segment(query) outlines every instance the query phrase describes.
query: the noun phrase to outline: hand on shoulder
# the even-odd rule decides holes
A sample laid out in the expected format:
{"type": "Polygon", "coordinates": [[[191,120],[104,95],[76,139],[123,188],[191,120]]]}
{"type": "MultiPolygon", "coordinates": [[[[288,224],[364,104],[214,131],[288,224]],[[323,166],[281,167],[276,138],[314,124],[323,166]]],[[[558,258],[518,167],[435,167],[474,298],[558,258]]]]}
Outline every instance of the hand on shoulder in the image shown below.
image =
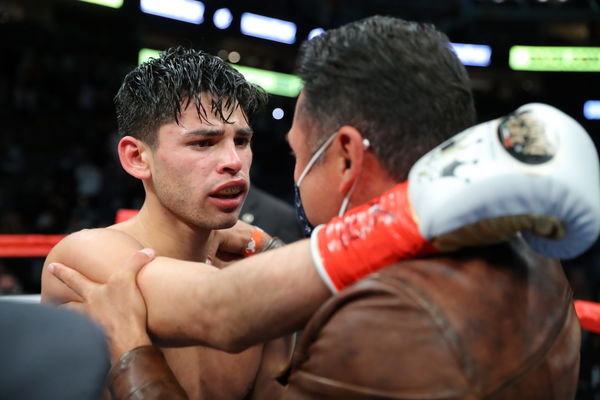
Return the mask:
{"type": "Polygon", "coordinates": [[[42,302],[61,303],[82,300],[79,296],[56,278],[48,270],[48,265],[53,262],[57,262],[67,265],[95,282],[106,282],[111,275],[125,263],[132,253],[144,247],[132,237],[124,232],[110,228],[99,228],[97,229],[87,229],[76,232],[67,236],[52,249],[45,260],[42,276],[41,290],[42,294],[42,302]]]}

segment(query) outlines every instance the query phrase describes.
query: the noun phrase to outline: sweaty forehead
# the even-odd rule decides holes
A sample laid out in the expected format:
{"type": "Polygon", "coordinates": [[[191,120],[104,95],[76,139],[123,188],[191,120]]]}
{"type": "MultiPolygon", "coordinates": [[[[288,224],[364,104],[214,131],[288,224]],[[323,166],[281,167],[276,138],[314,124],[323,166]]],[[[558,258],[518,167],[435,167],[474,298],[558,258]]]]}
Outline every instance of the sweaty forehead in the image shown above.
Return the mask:
{"type": "Polygon", "coordinates": [[[210,125],[219,125],[225,123],[248,127],[249,123],[245,113],[236,100],[229,101],[229,98],[224,98],[219,102],[219,98],[207,93],[202,93],[200,101],[196,98],[182,101],[181,106],[180,119],[199,119],[202,123],[210,125]]]}

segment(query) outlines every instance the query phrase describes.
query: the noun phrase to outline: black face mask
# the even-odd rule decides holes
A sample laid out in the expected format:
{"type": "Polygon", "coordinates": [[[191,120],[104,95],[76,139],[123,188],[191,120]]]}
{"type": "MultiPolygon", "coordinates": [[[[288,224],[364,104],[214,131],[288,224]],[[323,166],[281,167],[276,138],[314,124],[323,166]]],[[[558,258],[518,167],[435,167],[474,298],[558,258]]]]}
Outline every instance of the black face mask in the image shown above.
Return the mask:
{"type": "MultiPolygon", "coordinates": [[[[316,162],[333,141],[337,134],[337,130],[328,138],[314,154],[307,164],[304,170],[299,177],[298,182],[294,184],[294,204],[296,212],[297,220],[305,237],[309,237],[314,229],[314,227],[307,218],[302,202],[300,194],[300,185],[302,181],[316,162]]],[[[358,181],[358,179],[353,183],[352,187],[346,196],[339,211],[338,215],[340,216],[344,214],[348,205],[350,197],[358,181]]],[[[363,139],[363,145],[366,150],[370,147],[369,139],[363,139]]]]}

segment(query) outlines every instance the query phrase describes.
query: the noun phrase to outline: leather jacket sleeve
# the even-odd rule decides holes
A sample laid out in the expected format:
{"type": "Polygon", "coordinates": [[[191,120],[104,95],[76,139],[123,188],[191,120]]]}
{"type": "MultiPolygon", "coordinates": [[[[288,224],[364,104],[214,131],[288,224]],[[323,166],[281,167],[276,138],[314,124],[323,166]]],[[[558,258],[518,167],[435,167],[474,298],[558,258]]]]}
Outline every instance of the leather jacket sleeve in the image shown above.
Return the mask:
{"type": "Polygon", "coordinates": [[[114,400],[161,400],[165,399],[182,400],[188,400],[187,396],[170,369],[161,351],[156,346],[142,346],[131,350],[123,355],[116,364],[112,366],[107,378],[107,384],[114,400]]]}

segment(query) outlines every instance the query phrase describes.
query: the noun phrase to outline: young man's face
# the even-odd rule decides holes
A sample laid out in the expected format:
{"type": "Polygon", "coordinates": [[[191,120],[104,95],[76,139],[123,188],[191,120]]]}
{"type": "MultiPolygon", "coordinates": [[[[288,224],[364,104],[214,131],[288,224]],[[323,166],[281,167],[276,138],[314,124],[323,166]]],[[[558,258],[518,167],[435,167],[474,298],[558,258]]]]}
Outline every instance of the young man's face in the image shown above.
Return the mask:
{"type": "MultiPolygon", "coordinates": [[[[202,103],[207,113],[207,121],[201,120],[193,103],[183,110],[179,119],[179,124],[172,122],[159,127],[157,145],[152,154],[152,185],[159,202],[178,218],[195,227],[207,229],[219,229],[232,226],[236,221],[249,187],[249,171],[252,159],[250,143],[252,132],[241,109],[237,106],[226,123],[217,116],[211,113],[210,99],[203,94],[202,103]]],[[[224,110],[224,115],[228,114],[230,110],[224,110]]]]}

